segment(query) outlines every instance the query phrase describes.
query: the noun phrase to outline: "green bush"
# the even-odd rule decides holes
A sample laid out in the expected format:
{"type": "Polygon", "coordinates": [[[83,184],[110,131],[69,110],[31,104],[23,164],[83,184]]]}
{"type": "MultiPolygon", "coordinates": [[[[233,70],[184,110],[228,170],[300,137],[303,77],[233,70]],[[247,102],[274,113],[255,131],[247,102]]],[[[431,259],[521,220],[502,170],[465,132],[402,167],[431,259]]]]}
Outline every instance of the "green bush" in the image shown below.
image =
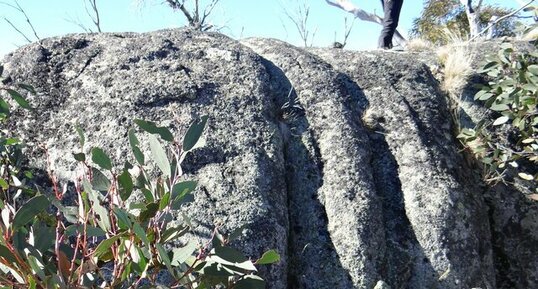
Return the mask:
{"type": "MultiPolygon", "coordinates": [[[[139,146],[139,142],[134,129],[129,130],[129,142],[137,164],[133,165],[127,161],[119,171],[103,150],[97,147],[91,148],[88,154],[85,150],[85,135],[80,127],[75,128],[80,137],[81,151],[72,155],[84,169],[84,174],[75,181],[76,200],[70,204],[66,197],[67,189],[49,172],[53,194],[47,195],[24,186],[25,181],[31,174],[22,174],[20,142],[14,138],[2,136],[0,147],[2,157],[0,209],[0,276],[0,288],[155,288],[159,274],[166,271],[173,281],[171,288],[234,288],[261,289],[266,287],[263,279],[256,275],[256,265],[269,264],[279,262],[279,255],[273,250],[267,252],[256,261],[251,261],[239,251],[228,246],[229,242],[242,234],[241,228],[227,236],[220,233],[219,228],[215,228],[210,241],[205,244],[198,244],[191,240],[180,246],[171,246],[184,240],[192,228],[188,217],[179,212],[183,204],[193,201],[192,194],[197,185],[195,181],[183,179],[181,165],[185,157],[195,146],[203,132],[208,116],[203,116],[200,121],[191,125],[180,143],[168,129],[143,120],[135,120],[136,125],[149,134],[152,165],[146,159],[139,146]],[[155,165],[160,171],[157,177],[151,178],[149,172],[155,165]],[[169,144],[166,149],[161,143],[159,137],[169,144]],[[178,217],[183,222],[170,222],[178,217]]],[[[8,87],[2,89],[24,108],[31,108],[18,92],[8,87]]],[[[9,115],[9,105],[2,99],[4,121],[9,115]]],[[[26,85],[19,86],[33,93],[33,88],[26,85]]]]}
{"type": "Polygon", "coordinates": [[[538,173],[535,166],[538,162],[538,113],[537,109],[538,99],[538,55],[537,51],[525,53],[516,51],[511,44],[506,43],[498,53],[487,58],[487,62],[479,72],[485,74],[490,79],[487,85],[482,86],[480,91],[475,95],[475,99],[483,102],[486,107],[490,109],[492,118],[488,117],[479,122],[475,129],[464,129],[458,137],[462,140],[471,151],[484,165],[488,178],[494,180],[505,180],[512,175],[516,175],[520,178],[533,183],[535,185],[538,181],[538,173]]]}

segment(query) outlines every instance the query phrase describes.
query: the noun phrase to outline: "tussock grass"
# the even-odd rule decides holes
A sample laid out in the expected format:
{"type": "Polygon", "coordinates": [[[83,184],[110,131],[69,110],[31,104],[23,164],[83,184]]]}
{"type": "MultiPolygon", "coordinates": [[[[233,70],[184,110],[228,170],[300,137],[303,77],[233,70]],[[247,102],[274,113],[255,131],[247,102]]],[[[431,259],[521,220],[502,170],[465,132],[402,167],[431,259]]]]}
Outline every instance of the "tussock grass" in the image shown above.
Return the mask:
{"type": "Polygon", "coordinates": [[[414,38],[409,40],[406,44],[406,50],[408,51],[415,52],[430,51],[434,51],[436,48],[434,44],[429,41],[426,40],[421,38],[414,38]]]}
{"type": "Polygon", "coordinates": [[[464,87],[467,83],[469,78],[473,73],[473,69],[471,63],[473,59],[474,53],[469,47],[459,44],[461,45],[452,45],[439,48],[438,53],[438,57],[444,68],[444,78],[442,82],[442,89],[448,93],[452,97],[459,95],[464,87]]]}

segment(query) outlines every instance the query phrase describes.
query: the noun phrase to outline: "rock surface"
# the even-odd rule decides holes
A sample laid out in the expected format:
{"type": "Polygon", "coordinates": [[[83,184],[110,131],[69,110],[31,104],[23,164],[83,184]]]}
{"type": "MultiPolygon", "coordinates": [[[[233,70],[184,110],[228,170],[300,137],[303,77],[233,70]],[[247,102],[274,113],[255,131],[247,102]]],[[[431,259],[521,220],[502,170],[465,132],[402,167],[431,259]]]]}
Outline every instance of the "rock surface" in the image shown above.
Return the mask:
{"type": "MultiPolygon", "coordinates": [[[[240,43],[218,34],[206,34],[185,30],[166,30],[143,34],[112,34],[78,35],[47,39],[20,49],[3,60],[11,80],[33,84],[40,93],[28,100],[37,108],[33,113],[17,110],[8,124],[32,145],[47,145],[56,172],[65,180],[77,174],[71,153],[81,150],[72,126],[78,121],[87,133],[88,147],[100,146],[119,162],[131,158],[125,136],[134,118],[142,118],[168,126],[179,135],[188,124],[201,115],[210,115],[205,146],[194,151],[185,162],[186,177],[200,181],[194,203],[186,210],[203,240],[217,223],[229,231],[244,225],[247,229],[237,244],[248,256],[257,257],[266,249],[276,249],[283,258],[280,263],[263,269],[262,274],[272,289],[343,288],[436,288],[440,289],[481,288],[485,289],[532,288],[537,287],[538,205],[512,195],[509,188],[480,186],[458,151],[446,99],[427,67],[411,55],[379,52],[349,52],[334,49],[304,50],[276,40],[248,39],[240,43]]],[[[45,163],[41,150],[31,150],[31,166],[44,169],[45,163]]]]}

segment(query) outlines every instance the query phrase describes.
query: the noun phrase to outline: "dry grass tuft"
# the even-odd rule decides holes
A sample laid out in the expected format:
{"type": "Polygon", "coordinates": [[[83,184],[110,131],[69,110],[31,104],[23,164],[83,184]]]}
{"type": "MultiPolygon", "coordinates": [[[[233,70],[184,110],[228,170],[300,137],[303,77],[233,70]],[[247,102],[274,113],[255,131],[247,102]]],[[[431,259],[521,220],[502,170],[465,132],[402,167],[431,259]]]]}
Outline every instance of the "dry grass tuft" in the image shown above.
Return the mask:
{"type": "Polygon", "coordinates": [[[406,50],[408,51],[415,52],[430,51],[434,51],[436,46],[432,43],[426,40],[419,38],[413,38],[415,39],[410,39],[406,44],[406,50]]]}
{"type": "Polygon", "coordinates": [[[469,78],[473,74],[473,69],[471,65],[473,58],[473,53],[468,46],[460,45],[452,45],[440,49],[438,53],[439,58],[444,67],[444,79],[442,85],[443,90],[454,96],[458,95],[467,83],[469,78]]]}

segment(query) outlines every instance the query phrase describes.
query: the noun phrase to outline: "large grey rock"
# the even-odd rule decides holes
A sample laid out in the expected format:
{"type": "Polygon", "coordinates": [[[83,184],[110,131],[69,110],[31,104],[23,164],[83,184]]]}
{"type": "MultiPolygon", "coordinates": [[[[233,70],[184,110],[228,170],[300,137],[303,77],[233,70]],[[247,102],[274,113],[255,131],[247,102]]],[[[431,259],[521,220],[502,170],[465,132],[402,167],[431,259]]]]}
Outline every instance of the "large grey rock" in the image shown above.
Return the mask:
{"type": "Polygon", "coordinates": [[[22,80],[35,86],[40,94],[29,99],[37,109],[31,113],[17,109],[8,125],[29,142],[30,165],[43,170],[47,164],[38,144],[46,144],[55,172],[65,181],[77,175],[77,167],[70,153],[81,150],[73,126],[78,121],[87,133],[88,147],[102,146],[117,162],[131,158],[125,134],[135,118],[143,118],[170,127],[178,136],[191,121],[206,113],[210,116],[205,146],[195,150],[185,161],[186,178],[200,181],[193,203],[185,210],[196,225],[197,238],[206,239],[216,224],[223,224],[226,231],[246,225],[246,232],[235,245],[254,258],[267,249],[276,249],[283,257],[281,263],[264,268],[261,273],[272,289],[343,288],[424,288],[455,289],[466,288],[499,289],[536,287],[536,230],[538,208],[527,199],[513,197],[509,188],[480,186],[478,179],[459,154],[445,97],[427,68],[412,55],[377,52],[348,52],[340,50],[320,50],[306,51],[276,40],[248,39],[240,43],[218,34],[199,33],[187,30],[169,30],[140,34],[114,34],[74,35],[50,39],[23,48],[3,59],[12,82],[22,80]]]}
{"type": "MultiPolygon", "coordinates": [[[[280,264],[268,267],[270,272],[264,274],[271,284],[270,288],[286,288],[288,223],[283,147],[276,114],[278,110],[273,101],[268,74],[259,56],[228,38],[217,34],[204,34],[187,31],[161,31],[147,34],[115,34],[75,35],[44,40],[41,45],[27,46],[5,59],[7,71],[14,80],[23,80],[36,86],[41,93],[29,101],[37,108],[34,113],[23,118],[15,116],[9,125],[15,127],[31,145],[46,144],[54,169],[63,179],[71,179],[77,170],[71,154],[80,150],[73,126],[77,122],[87,131],[88,147],[99,146],[117,161],[131,159],[126,134],[134,118],[140,118],[171,126],[177,134],[201,115],[208,114],[210,119],[206,133],[206,146],[196,150],[187,159],[184,167],[188,178],[200,182],[194,204],[186,212],[197,224],[196,230],[206,239],[217,224],[223,224],[226,231],[245,226],[247,230],[240,243],[246,254],[255,258],[268,249],[274,249],[282,254],[284,260],[280,264]]],[[[45,159],[36,149],[33,165],[44,168],[45,159]]]]}
{"type": "MultiPolygon", "coordinates": [[[[405,54],[376,52],[368,53],[357,53],[335,50],[316,50],[315,52],[339,70],[347,74],[361,87],[370,104],[365,117],[373,131],[372,137],[377,139],[377,144],[385,143],[397,166],[397,177],[401,183],[401,188],[393,187],[397,190],[385,190],[384,194],[387,201],[387,209],[392,209],[396,216],[387,215],[388,240],[391,240],[393,259],[400,260],[399,254],[409,261],[407,269],[411,271],[392,275],[397,278],[394,286],[401,288],[466,288],[475,287],[492,288],[495,284],[488,219],[479,188],[465,174],[466,169],[462,158],[457,152],[457,148],[452,132],[451,119],[446,101],[426,65],[405,54]],[[410,227],[402,236],[400,229],[410,227]],[[397,222],[395,218],[408,218],[397,222]]],[[[381,152],[375,155],[384,156],[381,152]]]]}

